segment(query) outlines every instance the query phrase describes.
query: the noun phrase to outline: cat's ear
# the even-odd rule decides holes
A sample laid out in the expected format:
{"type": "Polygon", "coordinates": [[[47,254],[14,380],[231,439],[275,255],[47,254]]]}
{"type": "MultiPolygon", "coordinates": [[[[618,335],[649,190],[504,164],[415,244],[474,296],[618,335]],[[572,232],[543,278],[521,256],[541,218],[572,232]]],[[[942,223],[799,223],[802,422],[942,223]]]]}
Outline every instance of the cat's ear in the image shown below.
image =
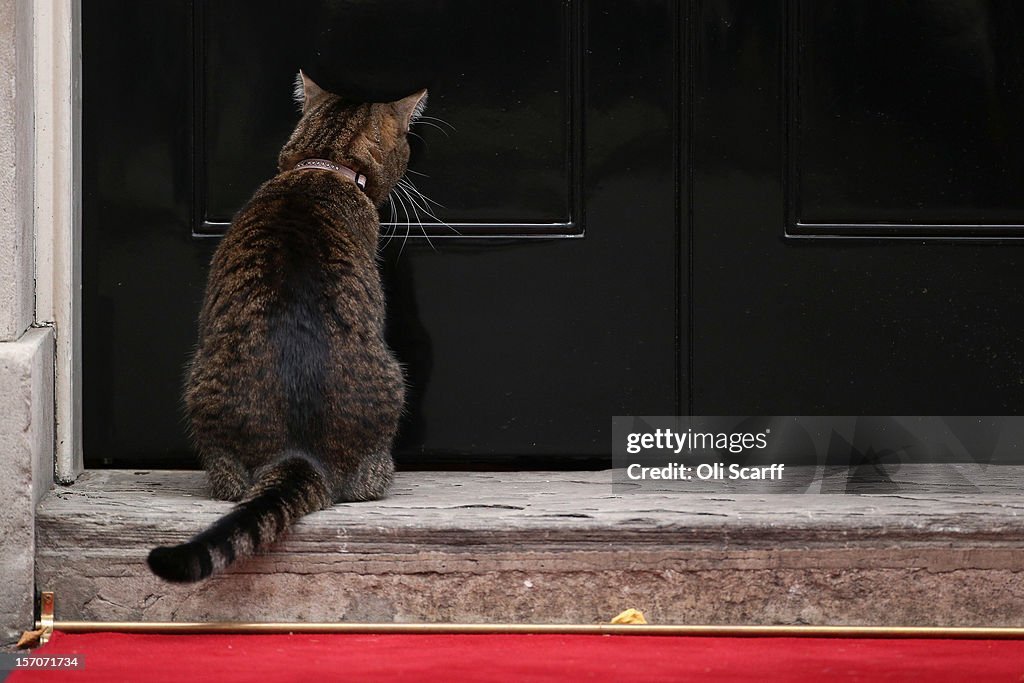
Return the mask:
{"type": "Polygon", "coordinates": [[[294,91],[293,95],[296,103],[300,105],[304,114],[314,103],[327,94],[326,91],[321,88],[308,76],[301,69],[296,77],[294,91]]]}
{"type": "Polygon", "coordinates": [[[427,90],[423,89],[404,98],[393,103],[401,125],[403,130],[407,132],[412,124],[422,113],[425,110],[427,102],[427,90]]]}

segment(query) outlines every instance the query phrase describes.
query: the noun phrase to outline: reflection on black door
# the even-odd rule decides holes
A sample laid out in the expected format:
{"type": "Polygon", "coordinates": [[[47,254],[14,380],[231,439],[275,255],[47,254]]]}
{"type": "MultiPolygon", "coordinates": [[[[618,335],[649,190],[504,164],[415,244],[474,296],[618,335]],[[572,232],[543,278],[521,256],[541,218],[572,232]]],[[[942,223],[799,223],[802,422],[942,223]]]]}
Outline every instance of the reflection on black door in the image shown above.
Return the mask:
{"type": "Polygon", "coordinates": [[[298,116],[288,92],[300,64],[329,89],[369,99],[390,99],[429,85],[431,125],[420,125],[410,177],[437,203],[436,218],[382,208],[387,233],[381,259],[389,297],[389,340],[409,370],[412,396],[397,451],[403,467],[592,466],[610,460],[610,416],[672,414],[937,415],[1018,413],[1024,393],[1019,242],[1024,232],[1024,50],[1017,39],[1024,20],[1015,3],[998,1],[817,3],[807,0],[671,2],[364,2],[319,0],[282,10],[277,3],[95,0],[83,6],[85,155],[83,284],[86,459],[89,465],[178,466],[192,464],[178,397],[210,254],[232,213],[273,169],[277,150],[298,116]]]}

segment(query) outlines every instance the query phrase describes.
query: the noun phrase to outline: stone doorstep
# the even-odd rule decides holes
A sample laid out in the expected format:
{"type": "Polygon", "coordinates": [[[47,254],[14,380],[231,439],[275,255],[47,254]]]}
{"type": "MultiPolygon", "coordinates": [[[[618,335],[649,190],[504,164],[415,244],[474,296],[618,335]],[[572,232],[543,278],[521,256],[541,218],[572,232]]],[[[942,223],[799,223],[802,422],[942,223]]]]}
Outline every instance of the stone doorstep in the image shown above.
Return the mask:
{"type": "MultiPolygon", "coordinates": [[[[172,586],[152,576],[143,561],[152,546],[183,541],[231,507],[206,497],[201,472],[91,470],[73,486],[55,488],[37,507],[36,589],[56,591],[58,620],[601,623],[627,608],[638,608],[655,624],[771,624],[1024,626],[1024,499],[1020,495],[1024,467],[989,467],[983,482],[971,472],[972,485],[929,494],[901,484],[896,492],[869,495],[630,492],[611,487],[611,472],[400,472],[390,497],[384,501],[343,505],[309,516],[264,555],[251,558],[200,585],[172,586]]],[[[919,480],[904,466],[907,481],[919,480]]],[[[943,465],[948,472],[969,466],[943,465]]]]}

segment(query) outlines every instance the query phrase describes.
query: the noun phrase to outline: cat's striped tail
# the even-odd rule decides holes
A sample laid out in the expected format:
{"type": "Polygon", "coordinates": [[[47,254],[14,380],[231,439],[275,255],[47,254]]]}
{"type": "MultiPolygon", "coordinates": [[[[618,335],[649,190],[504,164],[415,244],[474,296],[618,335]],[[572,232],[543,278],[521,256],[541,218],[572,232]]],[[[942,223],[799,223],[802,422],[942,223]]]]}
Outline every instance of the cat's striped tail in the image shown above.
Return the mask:
{"type": "Polygon", "coordinates": [[[201,580],[268,545],[302,516],[327,507],[332,503],[326,478],[320,467],[308,457],[290,454],[258,474],[254,494],[208,528],[182,545],[153,548],[148,557],[148,564],[155,574],[168,581],[188,583],[201,580]]]}

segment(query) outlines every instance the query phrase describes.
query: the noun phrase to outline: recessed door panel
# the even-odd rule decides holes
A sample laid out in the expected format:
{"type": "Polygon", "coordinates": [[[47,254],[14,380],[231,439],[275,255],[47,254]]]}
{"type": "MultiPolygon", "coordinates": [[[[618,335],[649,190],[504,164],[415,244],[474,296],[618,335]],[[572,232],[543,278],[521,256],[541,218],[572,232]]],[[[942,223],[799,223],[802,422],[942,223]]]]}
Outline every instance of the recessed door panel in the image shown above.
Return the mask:
{"type": "Polygon", "coordinates": [[[1024,47],[1019,39],[1024,13],[1016,3],[995,1],[957,2],[876,0],[832,3],[792,0],[788,4],[789,103],[790,221],[793,234],[973,237],[1024,235],[1024,129],[1019,122],[1024,105],[1024,47]]]}
{"type": "Polygon", "coordinates": [[[579,76],[577,72],[579,9],[578,2],[521,3],[510,0],[483,3],[459,0],[444,3],[440,16],[432,3],[386,1],[371,3],[304,2],[299,9],[273,2],[251,3],[238,0],[196,4],[196,90],[203,126],[197,126],[198,234],[219,234],[258,184],[276,171],[276,154],[294,126],[297,105],[287,96],[300,64],[338,93],[355,98],[394,99],[426,86],[430,88],[427,116],[414,131],[415,172],[409,178],[436,203],[427,205],[434,217],[405,200],[381,216],[387,224],[421,223],[430,236],[485,235],[579,234],[582,228],[575,205],[581,165],[574,133],[578,128],[579,76]],[[282,27],[307,39],[284,39],[282,27]]]}
{"type": "Polygon", "coordinates": [[[946,240],[789,239],[788,162],[794,148],[820,177],[806,179],[804,206],[815,219],[856,225],[858,221],[983,220],[993,225],[1016,222],[1020,199],[1006,190],[1017,182],[1014,170],[989,160],[1009,138],[989,107],[1003,107],[1011,119],[1022,120],[1024,110],[1007,99],[945,103],[946,111],[908,110],[928,89],[906,80],[908,66],[920,72],[923,54],[940,61],[930,88],[947,93],[941,79],[982,92],[982,74],[1011,74],[1016,48],[1008,49],[988,8],[1009,10],[1010,2],[801,3],[821,35],[804,35],[818,51],[801,57],[799,74],[788,57],[793,2],[744,3],[716,0],[702,4],[691,38],[698,50],[694,80],[692,295],[693,410],[695,414],[794,415],[1013,415],[1024,407],[1024,353],[1020,322],[1024,307],[1024,250],[1014,241],[980,243],[946,240]],[[792,141],[789,87],[808,87],[800,96],[805,106],[821,109],[806,122],[817,137],[792,141]],[[955,8],[989,18],[974,29],[990,31],[986,39],[941,18],[955,8]],[[871,111],[909,117],[904,121],[859,121],[871,111]],[[955,176],[964,187],[949,189],[950,162],[955,176]]]}

